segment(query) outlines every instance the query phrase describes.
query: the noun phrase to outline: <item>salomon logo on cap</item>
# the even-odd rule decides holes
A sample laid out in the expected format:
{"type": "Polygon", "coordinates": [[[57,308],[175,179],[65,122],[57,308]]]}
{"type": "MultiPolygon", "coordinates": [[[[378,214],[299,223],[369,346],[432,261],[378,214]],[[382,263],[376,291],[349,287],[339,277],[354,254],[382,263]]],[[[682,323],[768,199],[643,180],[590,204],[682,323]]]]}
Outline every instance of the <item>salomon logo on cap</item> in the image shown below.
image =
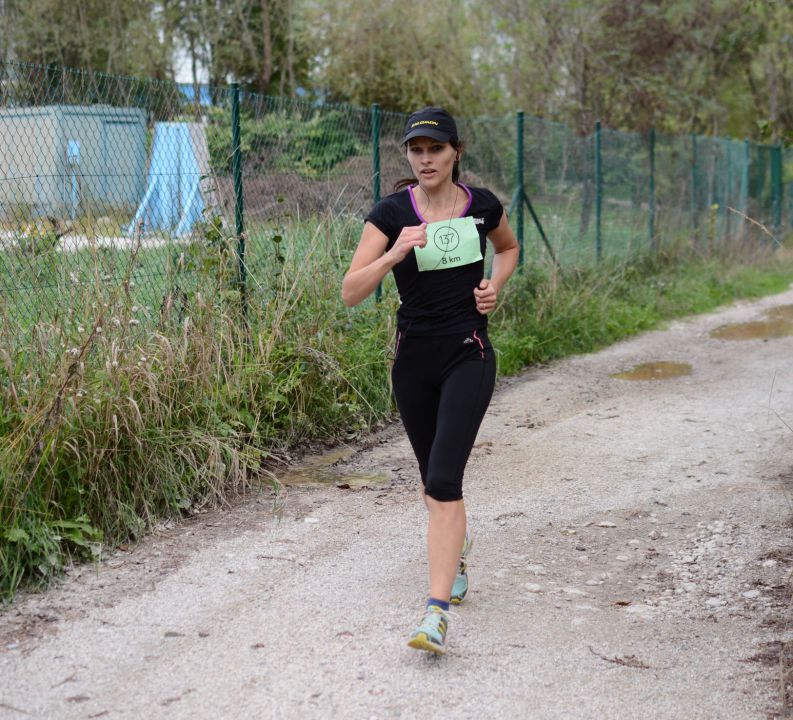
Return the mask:
{"type": "Polygon", "coordinates": [[[454,141],[458,140],[456,123],[451,115],[442,108],[434,107],[426,107],[412,114],[408,119],[402,140],[402,144],[415,137],[427,137],[444,142],[454,141]]]}

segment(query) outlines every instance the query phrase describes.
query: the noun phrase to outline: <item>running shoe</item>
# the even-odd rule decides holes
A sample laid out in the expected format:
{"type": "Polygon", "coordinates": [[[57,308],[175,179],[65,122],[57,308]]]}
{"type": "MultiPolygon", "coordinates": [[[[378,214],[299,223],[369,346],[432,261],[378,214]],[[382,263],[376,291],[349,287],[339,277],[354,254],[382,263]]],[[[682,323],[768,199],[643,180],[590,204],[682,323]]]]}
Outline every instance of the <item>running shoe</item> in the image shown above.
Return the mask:
{"type": "Polygon", "coordinates": [[[456,605],[461,603],[467,594],[469,587],[469,579],[468,579],[466,558],[472,548],[473,542],[473,538],[467,530],[461,555],[457,573],[450,596],[450,603],[456,605]]]}
{"type": "Polygon", "coordinates": [[[448,625],[448,616],[438,605],[428,605],[424,617],[419,625],[409,638],[408,645],[413,648],[423,650],[437,654],[445,654],[445,642],[448,625]]]}

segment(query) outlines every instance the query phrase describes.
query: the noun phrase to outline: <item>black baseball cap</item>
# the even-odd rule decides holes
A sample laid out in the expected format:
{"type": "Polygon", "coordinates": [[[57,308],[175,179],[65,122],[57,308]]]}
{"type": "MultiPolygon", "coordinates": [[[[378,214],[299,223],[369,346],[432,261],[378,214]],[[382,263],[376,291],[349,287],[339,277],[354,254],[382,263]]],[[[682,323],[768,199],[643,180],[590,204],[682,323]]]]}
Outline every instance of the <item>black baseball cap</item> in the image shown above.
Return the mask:
{"type": "Polygon", "coordinates": [[[410,139],[416,137],[427,137],[444,142],[458,139],[456,123],[451,115],[444,109],[437,107],[426,107],[411,114],[407,121],[403,138],[400,144],[404,144],[410,139]]]}

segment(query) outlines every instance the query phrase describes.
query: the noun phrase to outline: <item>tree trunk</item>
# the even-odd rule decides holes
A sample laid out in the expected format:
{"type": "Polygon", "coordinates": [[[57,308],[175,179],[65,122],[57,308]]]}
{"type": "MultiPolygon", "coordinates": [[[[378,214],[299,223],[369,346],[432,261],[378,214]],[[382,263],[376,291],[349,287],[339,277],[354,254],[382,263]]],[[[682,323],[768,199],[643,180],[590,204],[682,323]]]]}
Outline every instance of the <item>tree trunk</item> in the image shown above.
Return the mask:
{"type": "Polygon", "coordinates": [[[771,142],[775,143],[779,141],[779,94],[777,64],[777,59],[772,56],[767,64],[766,70],[769,80],[769,119],[772,133],[771,142]]]}
{"type": "Polygon", "coordinates": [[[7,0],[0,0],[0,62],[6,62],[10,57],[12,53],[11,44],[11,21],[10,17],[11,11],[7,0]]]}
{"type": "Polygon", "coordinates": [[[195,121],[199,122],[201,118],[201,107],[200,86],[198,81],[197,62],[197,56],[195,44],[195,37],[191,27],[189,35],[189,47],[191,62],[191,69],[194,98],[194,111],[195,121]]]}
{"type": "MultiPolygon", "coordinates": [[[[589,132],[590,121],[588,113],[589,65],[582,37],[579,32],[575,52],[578,61],[575,66],[578,68],[577,83],[578,106],[577,113],[577,130],[582,142],[589,132]]],[[[584,176],[582,191],[581,210],[579,232],[579,239],[583,240],[588,228],[594,203],[594,180],[593,175],[590,171],[590,157],[582,157],[581,164],[584,176]]]]}
{"type": "Polygon", "coordinates": [[[294,4],[293,0],[288,0],[287,10],[288,14],[288,20],[287,59],[287,64],[288,86],[290,97],[294,97],[296,92],[296,87],[294,69],[294,28],[293,24],[294,4]]]}
{"type": "Polygon", "coordinates": [[[259,78],[258,87],[258,91],[262,94],[266,94],[269,88],[272,77],[272,43],[271,20],[269,4],[268,0],[260,0],[262,16],[263,50],[263,63],[259,78]]]}

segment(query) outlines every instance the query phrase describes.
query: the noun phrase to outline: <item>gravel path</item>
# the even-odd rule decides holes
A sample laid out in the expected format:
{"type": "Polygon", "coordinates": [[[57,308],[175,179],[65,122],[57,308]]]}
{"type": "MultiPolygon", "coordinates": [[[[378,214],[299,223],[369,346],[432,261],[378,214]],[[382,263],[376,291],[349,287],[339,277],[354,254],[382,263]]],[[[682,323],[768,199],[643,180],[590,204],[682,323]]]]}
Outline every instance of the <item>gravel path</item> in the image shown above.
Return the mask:
{"type": "Polygon", "coordinates": [[[197,515],[179,526],[164,526],[134,548],[117,551],[99,566],[73,568],[63,582],[43,595],[23,597],[0,618],[0,717],[5,718],[448,718],[767,718],[779,714],[779,666],[767,661],[793,634],[789,628],[789,573],[793,563],[790,498],[793,409],[793,337],[746,341],[714,340],[708,332],[724,323],[757,319],[772,306],[793,305],[793,290],[757,302],[741,304],[623,342],[598,353],[576,357],[501,383],[477,441],[466,478],[466,496],[476,541],[470,564],[472,591],[451,624],[448,655],[438,659],[405,647],[425,594],[424,513],[416,489],[414,460],[398,426],[390,427],[332,469],[340,474],[383,474],[386,482],[369,488],[292,487],[275,515],[267,492],[227,510],[197,515]],[[691,363],[692,375],[661,381],[628,382],[609,375],[655,359],[691,363]]]}

